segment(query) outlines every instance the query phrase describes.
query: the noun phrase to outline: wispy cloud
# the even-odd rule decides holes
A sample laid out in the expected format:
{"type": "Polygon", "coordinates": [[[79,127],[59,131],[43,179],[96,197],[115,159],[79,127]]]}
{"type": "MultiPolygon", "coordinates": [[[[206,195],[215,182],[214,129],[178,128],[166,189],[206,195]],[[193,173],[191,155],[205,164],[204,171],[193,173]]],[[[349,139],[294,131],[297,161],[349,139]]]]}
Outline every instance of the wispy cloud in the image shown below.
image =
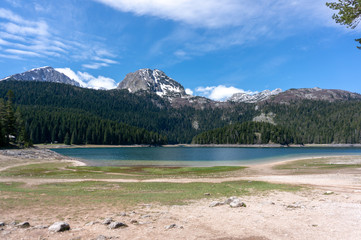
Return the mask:
{"type": "Polygon", "coordinates": [[[161,19],[168,20],[180,23],[180,27],[176,27],[170,34],[162,39],[158,40],[151,49],[151,54],[172,53],[172,55],[180,59],[187,59],[192,56],[223,49],[238,45],[251,44],[257,41],[266,41],[274,39],[281,39],[298,33],[302,30],[307,30],[314,29],[320,26],[336,26],[332,21],[331,17],[332,13],[325,5],[326,0],[317,1],[311,0],[294,0],[290,1],[280,0],[261,0],[257,1],[251,0],[206,0],[182,0],[174,1],[152,0],[93,0],[111,7],[119,11],[132,13],[136,15],[157,17],[161,19]]]}
{"type": "Polygon", "coordinates": [[[68,68],[56,68],[56,70],[64,74],[70,78],[78,82],[83,87],[91,88],[96,89],[112,89],[116,88],[116,84],[115,80],[112,79],[107,77],[101,76],[96,77],[86,72],[82,72],[78,71],[75,73],[72,69],[68,68]]]}
{"type": "Polygon", "coordinates": [[[228,87],[223,85],[219,85],[217,86],[199,87],[194,90],[198,94],[196,95],[204,96],[211,99],[219,101],[225,100],[233,95],[233,94],[238,93],[242,93],[253,94],[258,92],[247,91],[231,86],[228,87]]]}
{"type": "Polygon", "coordinates": [[[93,69],[97,69],[118,63],[118,62],[112,59],[116,57],[116,55],[101,47],[100,48],[101,43],[85,41],[78,38],[75,40],[65,36],[58,36],[59,32],[54,29],[43,19],[27,19],[7,9],[0,8],[0,45],[4,46],[4,48],[0,50],[0,58],[20,59],[28,57],[47,58],[53,57],[60,58],[71,59],[85,62],[84,67],[93,69]]]}

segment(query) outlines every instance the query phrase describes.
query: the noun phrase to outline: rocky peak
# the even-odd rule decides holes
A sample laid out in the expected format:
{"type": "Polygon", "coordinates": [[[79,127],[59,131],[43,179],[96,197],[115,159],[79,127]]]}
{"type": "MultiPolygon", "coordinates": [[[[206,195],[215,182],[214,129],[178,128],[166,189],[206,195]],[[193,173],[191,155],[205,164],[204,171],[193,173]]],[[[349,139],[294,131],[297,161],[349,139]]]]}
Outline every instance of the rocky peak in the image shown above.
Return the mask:
{"type": "Polygon", "coordinates": [[[265,90],[261,92],[255,94],[241,93],[237,93],[232,95],[228,100],[229,101],[235,102],[254,103],[265,100],[269,99],[270,97],[278,94],[282,92],[282,89],[278,88],[276,89],[271,91],[269,90],[265,90]]]}
{"type": "Polygon", "coordinates": [[[185,91],[183,86],[171,78],[167,76],[164,72],[157,69],[153,70],[149,69],[141,69],[132,73],[128,73],[121,83],[120,82],[117,88],[120,89],[126,89],[130,92],[137,92],[142,90],[152,92],[162,97],[182,97],[187,95],[185,91]]]}
{"type": "Polygon", "coordinates": [[[286,103],[291,101],[302,100],[320,100],[332,102],[337,101],[345,101],[355,99],[361,99],[361,95],[357,93],[353,93],[348,91],[335,89],[323,89],[317,87],[313,88],[290,89],[279,94],[272,99],[273,102],[286,103]]]}
{"type": "Polygon", "coordinates": [[[47,66],[44,67],[36,68],[25,72],[13,75],[0,80],[7,80],[11,79],[21,81],[33,81],[52,82],[68,84],[76,86],[80,86],[81,85],[77,82],[71,79],[62,73],[56,71],[54,68],[47,66]]]}

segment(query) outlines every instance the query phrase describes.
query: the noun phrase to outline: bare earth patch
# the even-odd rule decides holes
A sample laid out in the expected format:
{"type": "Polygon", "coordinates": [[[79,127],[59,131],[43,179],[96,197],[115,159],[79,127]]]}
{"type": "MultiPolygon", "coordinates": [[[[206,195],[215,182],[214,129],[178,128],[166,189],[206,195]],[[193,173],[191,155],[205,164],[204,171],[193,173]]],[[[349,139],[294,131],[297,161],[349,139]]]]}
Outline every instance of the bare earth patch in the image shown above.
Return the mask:
{"type": "MultiPolygon", "coordinates": [[[[108,239],[196,239],[229,240],[302,239],[359,239],[361,232],[359,225],[361,221],[361,169],[356,166],[340,168],[323,164],[360,164],[360,157],[346,157],[314,158],[307,160],[307,166],[302,162],[289,162],[250,166],[242,176],[234,176],[225,178],[202,178],[198,179],[186,178],[168,178],[141,180],[137,179],[99,179],[108,182],[176,182],[180,183],[193,182],[203,182],[214,183],[243,180],[254,180],[302,185],[308,187],[300,191],[294,192],[286,192],[274,191],[240,197],[247,207],[237,208],[231,208],[227,205],[208,207],[213,200],[224,201],[212,196],[183,205],[164,205],[143,203],[133,206],[120,205],[116,201],[110,205],[100,202],[93,206],[69,202],[67,207],[46,207],[42,206],[29,208],[25,205],[0,210],[0,222],[5,222],[6,226],[0,227],[0,239],[95,239],[102,235],[108,239]],[[67,221],[70,225],[72,230],[60,233],[49,232],[47,228],[43,229],[39,226],[47,226],[57,221],[67,221]],[[105,218],[111,218],[115,221],[126,223],[128,227],[110,230],[106,225],[102,224],[105,218]],[[14,221],[28,221],[32,227],[22,229],[9,224],[14,221]],[[287,168],[279,164],[293,163],[293,167],[287,168]]],[[[37,158],[33,160],[16,157],[0,155],[0,172],[11,166],[39,162],[70,161],[65,158],[37,158]]],[[[28,183],[32,181],[36,184],[81,181],[88,181],[93,179],[42,179],[20,178],[0,178],[0,182],[12,182],[16,181],[28,183]]],[[[0,192],[0,200],[12,197],[11,193],[0,192]]],[[[59,202],[65,201],[59,197],[59,202]]]]}

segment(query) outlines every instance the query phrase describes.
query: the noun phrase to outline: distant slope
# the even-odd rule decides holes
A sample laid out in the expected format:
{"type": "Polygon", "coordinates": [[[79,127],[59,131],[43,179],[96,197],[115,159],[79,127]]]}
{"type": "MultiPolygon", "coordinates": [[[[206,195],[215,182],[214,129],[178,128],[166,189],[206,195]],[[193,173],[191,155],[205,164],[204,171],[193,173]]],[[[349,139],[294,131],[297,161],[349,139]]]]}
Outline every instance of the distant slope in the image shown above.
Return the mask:
{"type": "Polygon", "coordinates": [[[51,82],[62,83],[76,86],[80,86],[80,84],[72,79],[63,74],[51,67],[45,66],[47,67],[43,67],[32,69],[22,73],[16,74],[10,76],[0,80],[9,80],[11,79],[19,81],[34,81],[47,82],[51,82]]]}
{"type": "Polygon", "coordinates": [[[339,101],[357,100],[361,100],[361,95],[357,93],[354,93],[347,91],[335,89],[322,89],[315,87],[317,88],[308,88],[294,89],[290,89],[286,91],[273,96],[268,100],[276,103],[288,103],[292,101],[307,100],[321,100],[330,102],[339,101]]]}
{"type": "Polygon", "coordinates": [[[284,144],[288,144],[295,143],[293,138],[293,134],[286,128],[267,123],[255,122],[246,122],[241,124],[232,124],[228,126],[204,132],[194,137],[192,141],[193,144],[267,144],[271,143],[284,144]]]}
{"type": "Polygon", "coordinates": [[[203,131],[227,125],[232,122],[241,122],[251,120],[255,111],[253,106],[244,104],[233,105],[233,108],[211,108],[195,109],[191,107],[172,108],[170,103],[156,94],[143,91],[134,94],[124,90],[97,90],[81,88],[69,85],[43,82],[36,82],[2,81],[0,84],[0,97],[5,96],[8,90],[13,89],[15,96],[15,103],[22,106],[35,107],[40,106],[57,109],[58,108],[84,111],[100,118],[127,124],[155,132],[167,137],[169,143],[190,143],[194,135],[203,131]]]}

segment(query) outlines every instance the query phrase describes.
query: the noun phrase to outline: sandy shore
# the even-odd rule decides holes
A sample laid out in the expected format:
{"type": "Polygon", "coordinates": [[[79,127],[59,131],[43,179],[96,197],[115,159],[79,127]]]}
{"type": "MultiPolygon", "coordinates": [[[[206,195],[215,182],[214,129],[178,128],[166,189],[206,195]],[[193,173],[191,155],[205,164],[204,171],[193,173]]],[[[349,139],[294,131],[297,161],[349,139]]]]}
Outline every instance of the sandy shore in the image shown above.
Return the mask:
{"type": "MultiPolygon", "coordinates": [[[[301,185],[305,187],[301,192],[270,192],[263,195],[245,196],[241,199],[247,204],[247,208],[239,208],[233,209],[226,205],[213,208],[209,207],[210,201],[223,199],[203,199],[183,206],[162,206],[155,204],[141,204],[130,209],[120,206],[115,203],[113,207],[99,205],[93,208],[86,208],[77,205],[69,209],[27,209],[25,205],[21,210],[5,210],[0,216],[0,221],[9,222],[16,219],[30,222],[32,226],[48,225],[55,221],[64,220],[71,224],[71,231],[60,233],[51,233],[47,229],[35,228],[20,229],[9,226],[0,227],[0,238],[7,239],[123,239],[127,238],[136,239],[196,239],[229,240],[302,239],[358,239],[361,234],[359,224],[361,220],[361,168],[331,169],[308,173],[300,173],[293,170],[275,170],[274,166],[295,161],[293,160],[279,162],[251,165],[242,175],[225,178],[169,179],[165,178],[145,180],[129,179],[96,179],[96,181],[127,182],[175,182],[180,183],[203,182],[217,183],[221,182],[243,180],[254,181],[258,180],[271,182],[301,185]],[[111,230],[102,224],[103,219],[108,217],[126,223],[129,227],[123,229],[111,230]],[[175,223],[175,227],[167,230],[165,227],[175,223]],[[57,215],[66,216],[58,220],[57,215]],[[99,238],[100,234],[108,238],[99,238]]],[[[35,152],[17,156],[0,152],[0,171],[4,171],[10,167],[37,162],[48,162],[71,161],[76,165],[84,163],[57,154],[36,152],[44,150],[33,150],[35,152]]],[[[95,179],[40,179],[10,178],[0,177],[0,182],[22,181],[30,184],[34,184],[81,181],[91,181],[95,179]]],[[[329,163],[336,164],[361,164],[361,156],[334,156],[326,158],[329,163]]],[[[310,161],[322,159],[322,157],[308,159],[310,161]]]]}

